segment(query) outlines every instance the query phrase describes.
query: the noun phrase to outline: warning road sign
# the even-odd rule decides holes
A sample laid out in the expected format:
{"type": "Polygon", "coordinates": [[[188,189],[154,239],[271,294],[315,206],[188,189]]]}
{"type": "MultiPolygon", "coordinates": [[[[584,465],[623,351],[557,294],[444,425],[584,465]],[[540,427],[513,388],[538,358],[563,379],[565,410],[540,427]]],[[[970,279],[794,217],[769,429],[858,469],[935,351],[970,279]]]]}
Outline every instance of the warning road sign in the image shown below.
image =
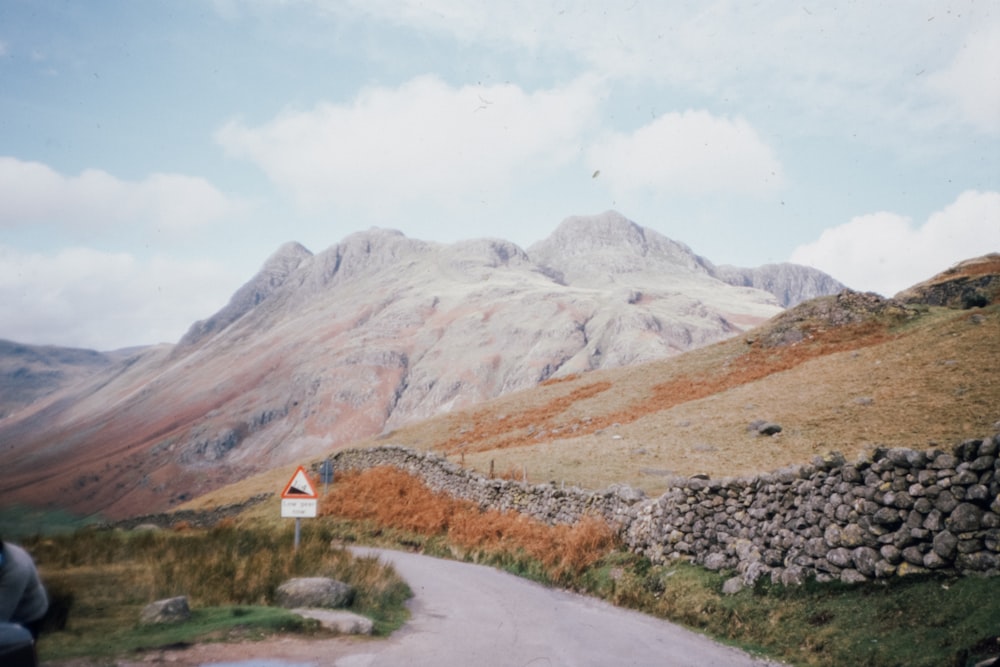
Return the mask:
{"type": "Polygon", "coordinates": [[[285,518],[312,518],[317,517],[318,495],[304,467],[300,466],[286,486],[281,495],[281,516],[285,518]]]}
{"type": "Polygon", "coordinates": [[[309,478],[304,467],[300,466],[288,483],[281,495],[281,499],[317,499],[318,495],[309,478]]]}

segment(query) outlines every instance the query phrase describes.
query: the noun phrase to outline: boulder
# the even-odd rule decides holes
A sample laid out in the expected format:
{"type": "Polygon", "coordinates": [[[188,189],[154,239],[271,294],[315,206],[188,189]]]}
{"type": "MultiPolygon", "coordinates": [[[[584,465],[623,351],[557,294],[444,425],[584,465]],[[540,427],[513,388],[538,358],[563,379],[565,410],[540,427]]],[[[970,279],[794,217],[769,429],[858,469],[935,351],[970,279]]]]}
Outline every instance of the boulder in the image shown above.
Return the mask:
{"type": "Polygon", "coordinates": [[[717,552],[713,552],[706,557],[704,563],[704,568],[711,570],[719,570],[726,566],[727,560],[726,556],[724,554],[717,552]]]}
{"type": "Polygon", "coordinates": [[[276,594],[276,604],[289,609],[300,608],[340,608],[348,606],[353,602],[355,591],[350,585],[333,579],[323,577],[293,578],[278,586],[276,594]]]}
{"type": "Polygon", "coordinates": [[[187,620],[192,616],[186,596],[177,597],[155,601],[145,606],[140,614],[139,623],[145,625],[177,623],[187,620]]]}
{"type": "Polygon", "coordinates": [[[733,595],[740,592],[744,587],[744,582],[740,576],[736,576],[725,581],[723,585],[722,592],[725,595],[733,595]]]}
{"type": "Polygon", "coordinates": [[[317,620],[322,628],[342,634],[351,634],[372,635],[374,626],[372,619],[348,611],[310,608],[297,608],[290,611],[295,614],[304,618],[317,620]]]}
{"type": "Polygon", "coordinates": [[[748,426],[748,430],[756,435],[760,435],[771,436],[775,435],[783,430],[779,424],[758,419],[751,422],[748,426]]]}

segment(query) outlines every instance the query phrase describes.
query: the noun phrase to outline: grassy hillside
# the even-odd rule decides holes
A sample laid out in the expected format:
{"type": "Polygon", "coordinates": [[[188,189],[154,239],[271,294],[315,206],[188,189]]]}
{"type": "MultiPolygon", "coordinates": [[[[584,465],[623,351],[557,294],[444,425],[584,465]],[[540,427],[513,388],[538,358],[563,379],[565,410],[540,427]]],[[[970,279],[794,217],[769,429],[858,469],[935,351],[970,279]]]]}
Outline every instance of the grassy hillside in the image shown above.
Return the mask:
{"type": "Polygon", "coordinates": [[[761,346],[762,331],[751,345],[742,337],[670,360],[639,367],[591,374],[501,399],[477,408],[403,429],[380,440],[454,455],[480,471],[522,469],[535,481],[564,480],[595,489],[622,481],[654,493],[664,489],[666,476],[707,473],[715,477],[735,476],[767,471],[834,450],[854,459],[879,445],[918,447],[952,443],[993,432],[1000,413],[1000,310],[995,306],[974,312],[933,309],[908,320],[872,323],[819,332],[799,343],[777,347],[761,346]],[[782,433],[772,437],[755,435],[747,426],[758,418],[782,425],[782,433]]]}
{"type": "MultiPolygon", "coordinates": [[[[967,310],[940,308],[872,312],[867,305],[837,303],[838,297],[825,297],[790,311],[749,334],[659,362],[575,376],[409,426],[356,444],[361,447],[394,444],[435,451],[482,473],[506,474],[536,482],[556,481],[596,489],[623,482],[657,495],[668,487],[670,476],[705,473],[718,478],[766,472],[836,450],[853,460],[880,446],[926,447],[943,446],[994,433],[1000,423],[1000,304],[967,310]],[[756,435],[748,426],[757,419],[781,424],[783,430],[775,436],[756,435]]],[[[289,472],[283,468],[213,492],[187,505],[194,508],[237,502],[257,493],[278,490],[289,472]]]]}

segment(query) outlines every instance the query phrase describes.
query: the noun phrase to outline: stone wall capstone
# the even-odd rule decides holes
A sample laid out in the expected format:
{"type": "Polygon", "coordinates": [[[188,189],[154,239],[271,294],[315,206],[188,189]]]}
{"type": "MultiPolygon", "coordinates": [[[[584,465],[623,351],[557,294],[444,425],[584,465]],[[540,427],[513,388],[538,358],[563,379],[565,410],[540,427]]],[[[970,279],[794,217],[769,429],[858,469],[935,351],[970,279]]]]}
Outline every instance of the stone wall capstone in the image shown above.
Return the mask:
{"type": "Polygon", "coordinates": [[[659,564],[683,558],[710,569],[735,572],[726,589],[732,592],[768,576],[774,583],[797,584],[809,578],[850,583],[934,571],[955,574],[998,574],[1000,570],[1000,436],[966,441],[950,449],[879,448],[867,459],[847,463],[839,453],[816,458],[810,463],[752,477],[727,479],[673,478],[670,490],[655,499],[623,484],[600,491],[487,478],[434,454],[396,446],[343,450],[331,457],[336,471],[392,466],[421,479],[430,489],[473,502],[483,509],[519,512],[550,524],[571,524],[588,515],[603,518],[616,528],[627,548],[659,564]]]}

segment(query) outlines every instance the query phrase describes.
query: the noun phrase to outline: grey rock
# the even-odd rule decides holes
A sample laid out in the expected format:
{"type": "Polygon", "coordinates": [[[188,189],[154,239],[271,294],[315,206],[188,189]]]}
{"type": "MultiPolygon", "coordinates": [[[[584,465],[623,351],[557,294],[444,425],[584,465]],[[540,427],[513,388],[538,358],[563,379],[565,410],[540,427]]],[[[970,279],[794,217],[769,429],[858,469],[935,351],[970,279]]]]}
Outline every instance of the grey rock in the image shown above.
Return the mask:
{"type": "Polygon", "coordinates": [[[938,531],[944,526],[944,520],[942,514],[939,510],[935,509],[927,513],[927,514],[922,525],[926,529],[930,531],[938,531]]]}
{"type": "Polygon", "coordinates": [[[956,564],[961,570],[975,572],[982,572],[1000,569],[1000,555],[984,551],[968,554],[960,554],[956,559],[956,564]]]}
{"type": "Polygon", "coordinates": [[[281,584],[277,589],[275,600],[277,605],[286,608],[339,608],[348,606],[353,602],[355,591],[350,585],[333,579],[321,577],[308,577],[291,579],[281,584]]]}
{"type": "Polygon", "coordinates": [[[840,573],[840,581],[847,584],[855,584],[862,583],[867,581],[867,577],[858,571],[857,570],[848,568],[844,570],[840,573]]]}
{"type": "Polygon", "coordinates": [[[845,568],[853,566],[853,559],[850,551],[845,548],[839,547],[829,551],[826,557],[829,562],[839,567],[845,568]]]}
{"type": "Polygon", "coordinates": [[[322,628],[333,631],[339,634],[360,635],[372,635],[374,627],[372,619],[348,611],[338,610],[307,608],[291,609],[291,612],[302,617],[318,621],[322,628]]]}
{"type": "Polygon", "coordinates": [[[948,560],[952,559],[955,555],[958,543],[958,538],[952,533],[948,531],[942,531],[935,536],[933,540],[933,552],[943,559],[948,560]]]}
{"type": "Polygon", "coordinates": [[[934,460],[928,465],[932,469],[940,470],[949,469],[954,469],[957,465],[959,461],[955,456],[948,454],[941,454],[934,458],[934,460]]]}
{"type": "Polygon", "coordinates": [[[849,548],[860,546],[864,544],[864,530],[857,523],[852,523],[845,526],[840,533],[840,545],[849,548]]]}
{"type": "Polygon", "coordinates": [[[911,547],[907,547],[902,550],[902,558],[908,563],[916,565],[923,565],[923,552],[918,547],[912,546],[911,547]]]}
{"type": "Polygon", "coordinates": [[[950,490],[945,489],[940,492],[934,502],[934,507],[945,514],[949,514],[958,506],[959,502],[950,490]]]}
{"type": "Polygon", "coordinates": [[[779,582],[785,586],[799,586],[805,583],[806,577],[805,571],[801,566],[789,566],[780,571],[778,578],[779,582]]]}
{"type": "Polygon", "coordinates": [[[726,580],[723,585],[722,592],[725,595],[734,595],[744,589],[743,577],[737,576],[726,580]]]}
{"type": "Polygon", "coordinates": [[[945,525],[948,530],[957,533],[968,532],[980,529],[982,512],[976,505],[969,503],[961,503],[955,507],[951,514],[945,521],[945,525]]]}
{"type": "Polygon", "coordinates": [[[880,578],[887,578],[896,574],[897,570],[897,565],[881,560],[876,562],[875,577],[880,578]]]}
{"type": "Polygon", "coordinates": [[[858,547],[852,551],[852,558],[855,568],[863,575],[869,577],[876,575],[877,564],[879,560],[879,553],[872,548],[868,547],[858,547]]]}
{"type": "Polygon", "coordinates": [[[765,436],[772,436],[780,433],[783,429],[781,425],[771,422],[765,422],[758,425],[755,430],[757,434],[765,436]]]}
{"type": "Polygon", "coordinates": [[[719,570],[726,566],[727,560],[726,556],[723,554],[715,551],[707,556],[703,564],[706,569],[713,570],[719,570]]]}
{"type": "Polygon", "coordinates": [[[930,551],[924,555],[923,562],[923,566],[929,569],[939,569],[947,565],[948,561],[940,556],[939,554],[934,551],[930,551]]]}
{"type": "Polygon", "coordinates": [[[145,625],[180,623],[187,620],[191,617],[187,596],[179,596],[155,601],[145,606],[140,613],[139,623],[145,625]]]}
{"type": "Polygon", "coordinates": [[[899,511],[888,507],[883,507],[876,512],[873,516],[873,521],[880,526],[892,527],[900,525],[902,521],[899,511]]]}
{"type": "Polygon", "coordinates": [[[989,498],[989,490],[984,484],[973,484],[966,490],[966,494],[965,496],[966,500],[975,501],[983,501],[989,498]]]}
{"type": "Polygon", "coordinates": [[[902,561],[902,554],[900,549],[894,545],[888,544],[881,547],[879,551],[880,555],[888,562],[895,565],[902,561]]]}

